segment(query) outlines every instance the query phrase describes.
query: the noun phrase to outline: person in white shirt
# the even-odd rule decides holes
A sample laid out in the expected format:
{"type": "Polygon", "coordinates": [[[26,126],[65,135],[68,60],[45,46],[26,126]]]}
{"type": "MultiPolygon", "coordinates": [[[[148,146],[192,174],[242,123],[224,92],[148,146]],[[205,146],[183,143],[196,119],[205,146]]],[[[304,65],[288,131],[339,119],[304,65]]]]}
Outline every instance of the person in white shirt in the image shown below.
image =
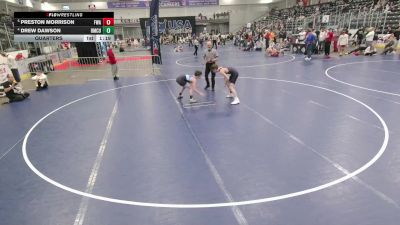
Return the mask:
{"type": "Polygon", "coordinates": [[[375,28],[370,28],[368,31],[367,35],[366,36],[366,46],[369,47],[373,48],[373,41],[375,34],[375,28]]]}
{"type": "Polygon", "coordinates": [[[9,54],[7,54],[8,64],[16,81],[16,82],[20,82],[21,80],[20,75],[18,69],[18,67],[15,57],[9,54]]]}
{"type": "Polygon", "coordinates": [[[42,71],[38,71],[35,76],[32,77],[32,80],[35,81],[36,89],[36,91],[41,91],[39,90],[47,89],[48,87],[49,81],[48,83],[47,75],[45,75],[42,71]]]}
{"type": "Polygon", "coordinates": [[[338,39],[339,52],[339,56],[342,56],[345,52],[347,48],[349,40],[349,37],[345,30],[342,30],[342,31],[338,39]]]}
{"type": "Polygon", "coordinates": [[[304,30],[298,34],[298,41],[300,42],[304,42],[305,38],[306,40],[306,34],[308,33],[304,30]]]}
{"type": "Polygon", "coordinates": [[[319,51],[322,52],[324,48],[325,45],[325,41],[327,36],[327,31],[323,28],[320,33],[319,36],[319,51]]]}
{"type": "Polygon", "coordinates": [[[197,56],[198,55],[199,41],[198,42],[197,38],[194,38],[193,44],[195,49],[194,55],[197,56]]]}
{"type": "Polygon", "coordinates": [[[9,67],[8,62],[8,58],[6,57],[6,53],[0,53],[0,83],[6,82],[7,80],[7,75],[12,73],[9,67]]]}
{"type": "Polygon", "coordinates": [[[372,56],[376,54],[377,52],[373,49],[371,47],[367,47],[364,52],[364,55],[367,56],[372,56]]]}

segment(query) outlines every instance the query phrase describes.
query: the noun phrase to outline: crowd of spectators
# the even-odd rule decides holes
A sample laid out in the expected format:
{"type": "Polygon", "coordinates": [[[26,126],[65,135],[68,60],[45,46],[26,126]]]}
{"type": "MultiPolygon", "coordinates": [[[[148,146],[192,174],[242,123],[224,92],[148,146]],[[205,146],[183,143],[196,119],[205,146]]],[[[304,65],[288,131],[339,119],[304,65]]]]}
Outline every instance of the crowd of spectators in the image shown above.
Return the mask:
{"type": "MultiPolygon", "coordinates": [[[[384,13],[391,13],[395,11],[395,9],[400,7],[399,1],[393,0],[337,0],[330,2],[304,6],[301,4],[288,8],[282,9],[272,9],[265,18],[264,18],[259,22],[267,25],[269,29],[278,29],[293,30],[298,28],[294,26],[294,21],[301,20],[308,17],[313,17],[317,15],[334,15],[347,13],[351,11],[356,15],[364,16],[379,12],[384,13]]],[[[396,14],[394,15],[400,18],[400,15],[396,14]]]]}
{"type": "Polygon", "coordinates": [[[226,11],[228,12],[216,12],[214,13],[210,16],[203,15],[202,13],[199,13],[197,17],[195,18],[198,20],[214,20],[225,19],[229,19],[230,13],[230,12],[226,11]]]}

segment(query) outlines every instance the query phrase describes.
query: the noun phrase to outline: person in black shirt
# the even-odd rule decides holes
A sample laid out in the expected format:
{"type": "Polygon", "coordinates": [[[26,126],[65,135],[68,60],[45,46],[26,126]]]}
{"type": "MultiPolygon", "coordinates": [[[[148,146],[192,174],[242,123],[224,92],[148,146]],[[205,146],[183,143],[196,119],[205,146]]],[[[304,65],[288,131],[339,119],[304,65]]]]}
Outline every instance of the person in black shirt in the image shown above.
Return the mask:
{"type": "Polygon", "coordinates": [[[7,77],[8,80],[2,84],[5,93],[7,98],[9,99],[9,103],[20,101],[22,101],[29,97],[30,94],[26,92],[25,93],[15,80],[13,76],[10,74],[8,74],[7,77]]]}
{"type": "Polygon", "coordinates": [[[358,30],[357,33],[357,45],[359,46],[361,45],[364,38],[364,28],[362,28],[358,30]]]}
{"type": "Polygon", "coordinates": [[[393,32],[396,39],[399,40],[400,40],[400,26],[398,29],[393,32]]]}
{"type": "Polygon", "coordinates": [[[219,65],[214,64],[211,66],[211,70],[215,73],[219,72],[224,78],[225,84],[228,89],[229,93],[228,92],[227,98],[233,98],[233,100],[231,103],[231,105],[236,105],[240,103],[236,89],[235,84],[236,86],[236,82],[239,76],[239,74],[237,70],[231,67],[225,67],[227,68],[221,67],[217,66],[219,65]]]}

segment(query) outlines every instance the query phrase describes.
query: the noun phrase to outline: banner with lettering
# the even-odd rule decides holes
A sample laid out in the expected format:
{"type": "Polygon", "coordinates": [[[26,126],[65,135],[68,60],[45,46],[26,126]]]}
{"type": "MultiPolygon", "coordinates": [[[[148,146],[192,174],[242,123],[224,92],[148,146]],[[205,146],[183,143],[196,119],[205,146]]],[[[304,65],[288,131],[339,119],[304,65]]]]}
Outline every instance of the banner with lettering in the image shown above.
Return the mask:
{"type": "MultiPolygon", "coordinates": [[[[159,3],[159,7],[163,8],[174,7],[185,7],[189,6],[189,7],[210,6],[215,6],[219,5],[219,0],[161,0],[159,3]]],[[[107,2],[107,5],[109,9],[122,8],[146,8],[150,7],[150,5],[149,1],[145,1],[141,0],[143,1],[118,1],[120,2],[113,1],[107,2]]]]}
{"type": "MultiPolygon", "coordinates": [[[[182,33],[190,34],[194,34],[195,32],[196,21],[194,16],[188,16],[186,17],[164,17],[158,18],[159,26],[159,33],[162,34],[184,34],[182,33]]],[[[146,33],[147,27],[150,27],[150,23],[148,18],[140,18],[140,22],[141,28],[143,33],[146,33]]]]}
{"type": "Polygon", "coordinates": [[[151,1],[150,10],[150,38],[151,49],[152,55],[160,56],[158,57],[153,57],[152,61],[157,64],[161,64],[161,51],[160,44],[159,23],[159,0],[153,0],[151,1]]]}

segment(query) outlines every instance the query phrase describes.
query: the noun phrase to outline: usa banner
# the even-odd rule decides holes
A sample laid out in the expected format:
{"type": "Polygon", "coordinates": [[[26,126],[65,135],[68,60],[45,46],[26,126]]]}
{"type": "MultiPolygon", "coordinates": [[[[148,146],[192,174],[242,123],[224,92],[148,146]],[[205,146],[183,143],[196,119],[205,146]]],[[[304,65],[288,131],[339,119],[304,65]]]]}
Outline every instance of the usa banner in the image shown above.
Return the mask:
{"type": "Polygon", "coordinates": [[[153,64],[162,64],[161,55],[160,41],[159,26],[159,0],[152,0],[150,6],[150,39],[151,49],[152,55],[156,55],[152,59],[153,64]]]}

